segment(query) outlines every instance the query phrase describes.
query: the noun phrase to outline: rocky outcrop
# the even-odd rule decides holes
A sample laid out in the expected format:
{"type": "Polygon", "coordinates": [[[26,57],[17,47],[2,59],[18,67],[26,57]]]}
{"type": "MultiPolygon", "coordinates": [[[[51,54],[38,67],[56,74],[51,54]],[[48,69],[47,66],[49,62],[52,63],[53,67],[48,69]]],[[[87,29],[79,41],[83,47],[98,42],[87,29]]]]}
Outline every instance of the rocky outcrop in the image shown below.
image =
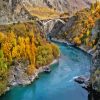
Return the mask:
{"type": "Polygon", "coordinates": [[[37,77],[38,79],[38,74],[42,72],[49,72],[49,70],[45,70],[45,68],[49,68],[52,64],[54,64],[58,63],[58,59],[55,59],[53,62],[46,66],[41,67],[38,69],[37,69],[35,73],[32,74],[34,75],[28,75],[26,71],[28,63],[27,61],[26,64],[20,63],[15,62],[17,63],[13,66],[11,66],[10,70],[9,74],[10,72],[9,76],[8,81],[10,88],[11,86],[22,85],[26,85],[31,84],[37,77]]]}
{"type": "Polygon", "coordinates": [[[65,23],[63,20],[59,19],[55,19],[53,20],[49,20],[45,22],[46,21],[42,22],[44,24],[42,24],[44,28],[44,31],[49,35],[55,36],[53,35],[58,34],[58,32],[62,29],[60,28],[64,27],[65,23]]]}

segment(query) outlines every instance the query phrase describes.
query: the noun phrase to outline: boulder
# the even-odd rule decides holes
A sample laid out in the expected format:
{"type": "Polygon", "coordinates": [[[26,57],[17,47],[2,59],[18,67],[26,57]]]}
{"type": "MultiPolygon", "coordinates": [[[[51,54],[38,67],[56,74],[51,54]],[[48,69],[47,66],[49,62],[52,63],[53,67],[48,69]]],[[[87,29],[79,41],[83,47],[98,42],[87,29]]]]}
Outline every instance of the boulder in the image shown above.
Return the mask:
{"type": "Polygon", "coordinates": [[[75,78],[74,81],[80,84],[84,84],[82,83],[87,84],[89,80],[90,79],[84,76],[79,76],[75,78]]]}

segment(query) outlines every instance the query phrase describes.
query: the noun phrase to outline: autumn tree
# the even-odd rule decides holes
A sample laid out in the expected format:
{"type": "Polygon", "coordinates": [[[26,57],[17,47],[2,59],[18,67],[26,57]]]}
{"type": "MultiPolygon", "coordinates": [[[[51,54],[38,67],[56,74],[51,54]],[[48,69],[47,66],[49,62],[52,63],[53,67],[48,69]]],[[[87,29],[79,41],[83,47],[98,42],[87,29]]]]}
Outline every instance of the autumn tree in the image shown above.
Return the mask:
{"type": "Polygon", "coordinates": [[[6,89],[7,85],[8,71],[7,65],[5,61],[4,55],[2,50],[0,50],[0,93],[4,93],[2,92],[6,89]]]}
{"type": "Polygon", "coordinates": [[[51,45],[52,49],[52,51],[54,58],[58,58],[59,54],[60,56],[60,51],[58,47],[57,45],[56,47],[56,45],[52,43],[51,45]]]}
{"type": "Polygon", "coordinates": [[[81,41],[79,37],[75,37],[74,39],[74,43],[78,45],[82,44],[81,43],[81,41]]]}
{"type": "Polygon", "coordinates": [[[46,65],[52,61],[53,59],[52,49],[50,45],[43,45],[45,46],[40,46],[37,48],[36,59],[36,65],[37,67],[46,65]]]}

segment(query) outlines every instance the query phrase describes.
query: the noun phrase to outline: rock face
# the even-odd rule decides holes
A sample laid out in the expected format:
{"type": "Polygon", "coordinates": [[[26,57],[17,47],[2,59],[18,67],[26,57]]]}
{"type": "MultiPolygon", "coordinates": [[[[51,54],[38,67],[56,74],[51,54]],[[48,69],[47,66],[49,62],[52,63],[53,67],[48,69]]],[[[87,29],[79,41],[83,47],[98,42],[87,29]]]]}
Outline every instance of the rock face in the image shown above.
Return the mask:
{"type": "Polygon", "coordinates": [[[93,88],[100,91],[100,26],[99,28],[100,24],[100,19],[98,23],[98,28],[97,33],[98,31],[97,39],[98,41],[96,51],[93,57],[93,78],[94,76],[93,83],[93,88]]]}
{"type": "MultiPolygon", "coordinates": [[[[60,34],[61,34],[68,31],[72,29],[73,25],[74,27],[77,19],[77,18],[78,17],[74,16],[72,17],[66,22],[64,26],[59,29],[61,30],[57,30],[59,35],[60,34]]],[[[67,38],[68,38],[73,35],[72,34],[71,32],[68,36],[67,34],[67,38]],[[69,35],[70,35],[70,36],[69,36],[69,35]]],[[[53,30],[53,29],[52,28],[52,30],[53,30]]],[[[56,35],[56,34],[55,33],[55,35],[56,35]]]]}
{"type": "MultiPolygon", "coordinates": [[[[19,84],[23,84],[23,85],[31,83],[31,79],[30,81],[29,77],[25,71],[26,71],[27,65],[25,68],[25,65],[21,64],[17,63],[19,64],[14,65],[16,66],[11,66],[9,80],[9,85],[14,86],[19,84]]],[[[34,77],[36,76],[34,75],[33,75],[34,77]]]]}
{"type": "Polygon", "coordinates": [[[95,92],[93,93],[94,99],[95,100],[100,100],[100,20],[98,21],[96,26],[97,26],[95,30],[96,30],[97,34],[97,46],[95,54],[94,54],[92,62],[93,62],[91,74],[92,86],[95,92]]]}
{"type": "Polygon", "coordinates": [[[23,6],[21,2],[23,0],[1,0],[0,3],[0,24],[7,24],[14,23],[20,21],[26,21],[30,19],[32,17],[28,12],[23,6]]]}
{"type": "Polygon", "coordinates": [[[58,34],[58,33],[63,26],[64,28],[65,22],[63,20],[59,19],[53,19],[55,20],[51,20],[44,22],[42,23],[44,24],[42,24],[44,28],[44,31],[49,35],[53,35],[54,37],[54,34],[58,34]]]}
{"type": "Polygon", "coordinates": [[[31,75],[28,75],[26,71],[28,64],[28,62],[27,62],[24,64],[15,62],[17,63],[13,66],[11,66],[10,70],[9,74],[10,72],[8,81],[10,88],[11,86],[22,85],[26,85],[31,84],[37,77],[38,79],[38,74],[42,72],[50,73],[49,72],[51,71],[50,68],[51,65],[58,63],[58,59],[56,59],[49,64],[50,65],[43,66],[36,70],[36,72],[31,75]]]}

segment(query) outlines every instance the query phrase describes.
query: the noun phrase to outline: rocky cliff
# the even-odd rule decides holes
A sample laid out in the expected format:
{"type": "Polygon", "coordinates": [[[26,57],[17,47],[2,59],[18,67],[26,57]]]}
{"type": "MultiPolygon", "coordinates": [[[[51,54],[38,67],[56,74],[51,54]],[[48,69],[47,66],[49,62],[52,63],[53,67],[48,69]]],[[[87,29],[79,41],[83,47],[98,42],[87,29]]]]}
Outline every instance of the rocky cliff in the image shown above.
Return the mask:
{"type": "Polygon", "coordinates": [[[97,43],[98,41],[96,51],[93,57],[93,63],[92,72],[93,70],[92,76],[93,88],[98,91],[100,91],[100,20],[98,21],[98,25],[97,29],[98,27],[97,34],[97,43]]]}
{"type": "Polygon", "coordinates": [[[91,79],[92,77],[92,85],[94,90],[98,92],[97,93],[93,93],[96,99],[94,100],[100,100],[100,20],[98,20],[97,24],[96,27],[97,25],[96,29],[97,35],[97,40],[96,38],[97,42],[97,46],[95,54],[93,55],[92,66],[91,79]]]}

